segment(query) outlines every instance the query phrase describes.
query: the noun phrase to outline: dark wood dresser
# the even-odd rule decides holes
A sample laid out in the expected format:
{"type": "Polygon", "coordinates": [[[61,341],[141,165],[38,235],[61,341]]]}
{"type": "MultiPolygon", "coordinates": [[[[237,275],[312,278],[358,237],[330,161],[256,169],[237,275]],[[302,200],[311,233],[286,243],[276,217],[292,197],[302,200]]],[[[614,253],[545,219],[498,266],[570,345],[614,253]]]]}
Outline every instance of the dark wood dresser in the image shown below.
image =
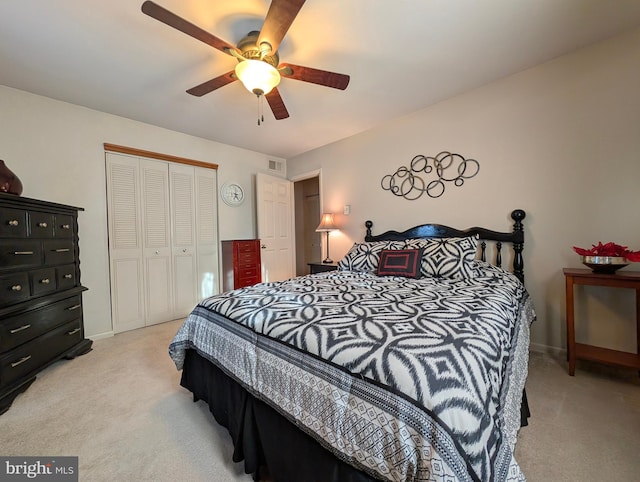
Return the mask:
{"type": "Polygon", "coordinates": [[[222,241],[223,291],[227,291],[253,285],[261,282],[261,267],[260,242],[257,238],[250,240],[234,240],[222,241]]]}
{"type": "Polygon", "coordinates": [[[72,358],[90,351],[92,342],[84,337],[82,295],[86,288],[81,285],[79,256],[77,215],[80,208],[0,193],[0,414],[8,410],[16,396],[26,390],[43,368],[62,358],[72,358]]]}

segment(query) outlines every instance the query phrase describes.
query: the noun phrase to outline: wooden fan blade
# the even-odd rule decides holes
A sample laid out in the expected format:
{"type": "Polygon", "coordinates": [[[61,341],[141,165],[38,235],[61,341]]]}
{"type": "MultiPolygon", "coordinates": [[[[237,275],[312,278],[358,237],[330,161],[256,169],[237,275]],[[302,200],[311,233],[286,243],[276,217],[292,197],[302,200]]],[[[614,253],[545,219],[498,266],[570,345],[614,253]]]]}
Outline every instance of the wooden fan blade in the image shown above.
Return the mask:
{"type": "Polygon", "coordinates": [[[151,1],[145,1],[141,8],[142,12],[155,19],[211,46],[221,51],[230,55],[229,50],[234,50],[239,52],[236,47],[215,36],[178,16],[151,1]]]}
{"type": "Polygon", "coordinates": [[[200,97],[213,91],[237,80],[238,80],[235,74],[235,71],[231,71],[226,73],[199,85],[187,90],[189,94],[200,97]]]}
{"type": "Polygon", "coordinates": [[[282,76],[293,79],[307,82],[338,89],[345,90],[350,82],[350,75],[341,74],[302,66],[284,63],[277,67],[282,76]]]}
{"type": "Polygon", "coordinates": [[[265,96],[270,107],[273,113],[276,120],[284,119],[289,117],[289,114],[279,93],[276,87],[267,94],[265,96]]]}
{"type": "Polygon", "coordinates": [[[262,42],[266,42],[270,44],[272,49],[272,53],[276,52],[283,38],[306,0],[272,0],[271,4],[260,32],[257,45],[259,49],[262,42]]]}

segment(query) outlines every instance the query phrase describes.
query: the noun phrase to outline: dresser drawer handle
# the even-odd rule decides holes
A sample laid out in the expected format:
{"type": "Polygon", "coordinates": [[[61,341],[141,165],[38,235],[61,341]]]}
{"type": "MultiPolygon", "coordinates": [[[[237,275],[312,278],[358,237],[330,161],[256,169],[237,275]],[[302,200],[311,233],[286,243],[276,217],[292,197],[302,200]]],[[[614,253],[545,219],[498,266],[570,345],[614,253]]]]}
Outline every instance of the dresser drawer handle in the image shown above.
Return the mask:
{"type": "Polygon", "coordinates": [[[35,253],[32,251],[16,251],[15,250],[14,255],[32,255],[35,253]]]}
{"type": "Polygon", "coordinates": [[[70,279],[74,276],[71,274],[65,274],[63,277],[66,279],[70,279]]]}
{"type": "Polygon", "coordinates": [[[10,334],[14,334],[25,330],[30,328],[32,326],[29,324],[21,326],[21,327],[10,330],[10,334]]]}
{"type": "Polygon", "coordinates": [[[58,253],[64,252],[68,252],[71,250],[68,248],[63,248],[59,249],[55,249],[54,251],[58,253]]]}
{"type": "Polygon", "coordinates": [[[70,311],[80,308],[82,306],[79,304],[72,306],[66,309],[70,311]]]}
{"type": "Polygon", "coordinates": [[[66,230],[70,229],[70,225],[68,224],[64,224],[60,227],[62,227],[62,229],[66,229],[66,230]]]}
{"type": "Polygon", "coordinates": [[[48,226],[49,225],[45,222],[39,222],[37,226],[41,228],[47,228],[48,226]]]}
{"type": "Polygon", "coordinates": [[[19,285],[14,285],[10,288],[14,291],[18,291],[18,292],[22,290],[22,286],[18,284],[19,285]]]}
{"type": "Polygon", "coordinates": [[[79,329],[81,328],[77,328],[67,333],[67,335],[73,335],[81,330],[79,329]]]}
{"type": "Polygon", "coordinates": [[[8,225],[13,226],[17,226],[19,225],[19,221],[17,220],[9,220],[8,223],[8,225]]]}
{"type": "Polygon", "coordinates": [[[11,363],[11,367],[14,368],[29,360],[31,357],[31,355],[28,355],[19,360],[19,361],[11,363]]]}
{"type": "Polygon", "coordinates": [[[50,283],[50,279],[48,278],[44,278],[46,279],[41,279],[40,282],[42,284],[48,284],[50,283]]]}

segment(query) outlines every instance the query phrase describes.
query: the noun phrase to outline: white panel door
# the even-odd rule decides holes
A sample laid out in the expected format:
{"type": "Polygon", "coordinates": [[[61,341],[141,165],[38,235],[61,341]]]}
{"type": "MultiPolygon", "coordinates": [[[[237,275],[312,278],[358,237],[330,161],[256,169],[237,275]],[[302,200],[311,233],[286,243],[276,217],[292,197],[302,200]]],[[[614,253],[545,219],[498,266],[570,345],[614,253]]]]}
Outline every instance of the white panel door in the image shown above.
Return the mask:
{"type": "Polygon", "coordinates": [[[174,297],[174,318],[186,317],[197,303],[196,286],[197,280],[196,257],[195,208],[195,193],[194,170],[193,166],[174,164],[169,164],[171,211],[171,232],[174,281],[173,289],[174,297]]]}
{"type": "Polygon", "coordinates": [[[145,278],[145,293],[146,325],[156,324],[173,319],[173,291],[172,254],[171,250],[170,231],[168,163],[159,161],[140,159],[140,167],[142,206],[143,259],[145,278]]]}
{"type": "Polygon", "coordinates": [[[106,153],[106,164],[107,192],[110,263],[112,330],[117,333],[145,326],[144,299],[144,279],[142,261],[141,215],[138,159],[106,153]]]}
{"type": "Polygon", "coordinates": [[[293,222],[293,183],[285,179],[258,173],[256,178],[257,198],[258,236],[261,243],[262,282],[268,282],[284,280],[294,276],[294,242],[292,230],[293,222]]]}
{"type": "Polygon", "coordinates": [[[217,221],[217,173],[214,169],[195,168],[196,210],[196,237],[197,265],[197,302],[220,292],[221,283],[219,275],[217,221]]]}

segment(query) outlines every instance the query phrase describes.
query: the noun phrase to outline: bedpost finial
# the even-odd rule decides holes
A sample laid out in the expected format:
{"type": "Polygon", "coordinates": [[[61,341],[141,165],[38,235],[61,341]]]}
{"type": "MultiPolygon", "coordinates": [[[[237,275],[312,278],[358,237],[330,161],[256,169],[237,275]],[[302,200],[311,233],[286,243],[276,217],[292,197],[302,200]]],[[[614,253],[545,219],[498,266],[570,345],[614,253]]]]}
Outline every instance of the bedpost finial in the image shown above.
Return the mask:
{"type": "Polygon", "coordinates": [[[522,221],[526,216],[526,212],[521,209],[517,209],[511,212],[511,218],[515,221],[522,221]]]}

